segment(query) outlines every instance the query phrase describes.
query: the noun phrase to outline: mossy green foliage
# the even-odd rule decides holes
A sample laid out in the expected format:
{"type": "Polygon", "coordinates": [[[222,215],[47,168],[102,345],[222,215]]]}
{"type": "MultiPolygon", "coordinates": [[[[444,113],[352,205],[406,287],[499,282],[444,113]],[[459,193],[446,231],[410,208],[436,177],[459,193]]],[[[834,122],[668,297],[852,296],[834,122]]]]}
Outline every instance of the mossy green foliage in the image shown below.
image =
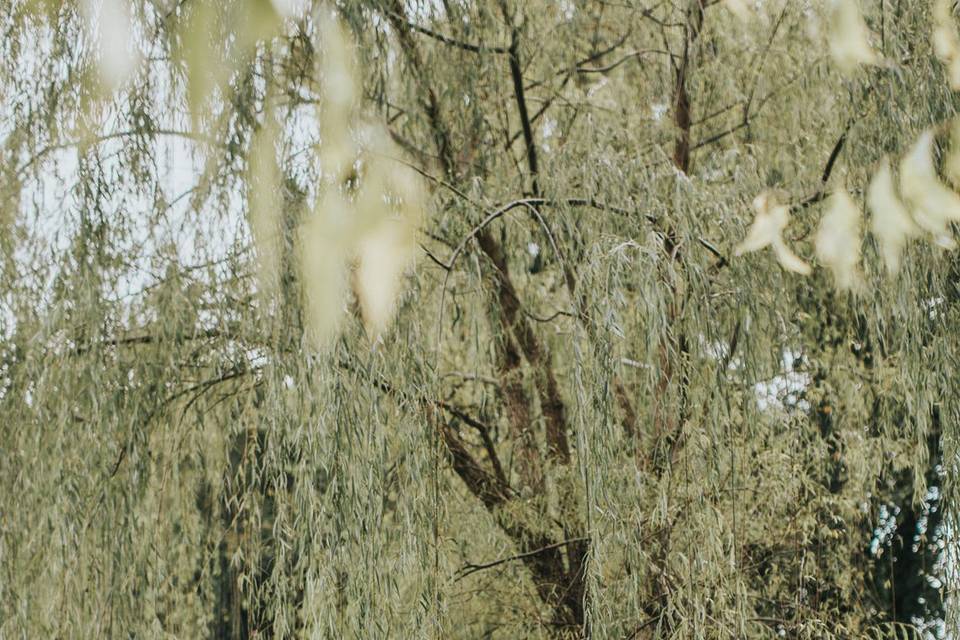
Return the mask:
{"type": "Polygon", "coordinates": [[[943,618],[955,510],[960,261],[921,237],[908,243],[898,275],[889,276],[874,235],[863,236],[860,286],[841,292],[813,251],[825,193],[845,188],[859,207],[884,155],[898,160],[930,126],[943,138],[958,102],[931,47],[931,3],[865,0],[860,4],[879,63],[840,74],[827,53],[828,11],[817,2],[735,3],[743,19],[721,2],[318,0],[292,12],[264,0],[130,3],[130,73],[103,75],[101,56],[123,55],[92,35],[82,3],[11,0],[0,5],[0,193],[0,637],[625,638],[912,638],[911,626],[943,618]],[[421,192],[414,264],[404,270],[395,314],[384,328],[365,321],[356,243],[330,260],[331,192],[343,205],[340,231],[351,226],[357,201],[392,221],[421,192]],[[754,218],[752,199],[768,189],[792,207],[784,241],[814,268],[809,277],[786,272],[769,251],[732,256],[754,218]],[[378,172],[411,171],[405,198],[371,184],[378,172]],[[313,308],[325,263],[338,293],[313,308]],[[357,93],[347,106],[330,95],[352,72],[357,93]],[[312,320],[318,311],[337,317],[319,340],[312,320]],[[351,37],[330,36],[337,22],[351,37]]]}

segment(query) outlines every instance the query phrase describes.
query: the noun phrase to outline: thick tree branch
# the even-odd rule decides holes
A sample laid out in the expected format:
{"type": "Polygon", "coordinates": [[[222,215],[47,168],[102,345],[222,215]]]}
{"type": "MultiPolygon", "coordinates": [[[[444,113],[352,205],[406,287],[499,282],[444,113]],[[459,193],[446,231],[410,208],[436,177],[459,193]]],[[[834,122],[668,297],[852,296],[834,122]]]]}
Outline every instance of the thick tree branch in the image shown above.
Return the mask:
{"type": "Polygon", "coordinates": [[[692,124],[692,119],[690,99],[687,88],[688,77],[691,69],[691,49],[699,37],[703,25],[704,13],[704,6],[701,0],[692,0],[691,6],[688,10],[688,16],[686,30],[680,64],[676,67],[675,78],[674,103],[674,121],[678,131],[673,154],[673,161],[676,167],[684,173],[689,173],[690,165],[690,136],[692,124]]]}
{"type": "MultiPolygon", "coordinates": [[[[502,211],[471,234],[494,266],[494,296],[498,305],[496,316],[503,336],[499,351],[501,387],[507,400],[507,413],[519,446],[528,450],[528,459],[540,464],[533,440],[525,444],[524,433],[532,433],[532,400],[524,390],[518,375],[521,350],[535,374],[535,387],[547,425],[547,442],[548,458],[565,464],[571,460],[567,441],[565,409],[559,391],[549,353],[540,343],[527,318],[518,312],[521,307],[512,281],[503,247],[487,230],[486,224],[506,212],[502,211]]],[[[568,576],[562,556],[557,549],[526,559],[541,598],[553,608],[560,623],[571,626],[582,626],[584,590],[583,566],[573,567],[568,576]]],[[[431,127],[445,177],[455,181],[458,168],[452,153],[450,132],[441,116],[439,102],[431,85],[427,82],[419,52],[403,17],[402,0],[391,0],[392,13],[388,16],[413,70],[424,100],[424,109],[431,127]]],[[[491,512],[506,498],[497,479],[476,464],[452,429],[446,427],[440,432],[457,474],[491,512]]],[[[524,96],[514,31],[511,70],[522,118],[526,123],[525,140],[528,144],[528,162],[535,192],[539,196],[535,148],[524,96]]],[[[552,541],[517,524],[500,518],[500,526],[522,549],[550,545],[552,541]]]]}

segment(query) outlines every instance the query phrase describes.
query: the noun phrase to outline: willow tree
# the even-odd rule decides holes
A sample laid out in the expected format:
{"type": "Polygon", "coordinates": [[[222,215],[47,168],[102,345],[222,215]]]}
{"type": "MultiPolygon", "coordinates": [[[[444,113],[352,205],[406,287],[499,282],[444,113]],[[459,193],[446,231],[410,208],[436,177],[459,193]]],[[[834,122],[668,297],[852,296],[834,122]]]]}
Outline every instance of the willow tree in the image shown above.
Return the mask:
{"type": "Polygon", "coordinates": [[[2,210],[0,304],[0,635],[7,637],[401,637],[791,638],[937,637],[948,625],[958,406],[955,397],[960,268],[950,226],[955,219],[951,146],[960,46],[950,2],[496,0],[138,1],[9,0],[2,4],[2,210]]]}

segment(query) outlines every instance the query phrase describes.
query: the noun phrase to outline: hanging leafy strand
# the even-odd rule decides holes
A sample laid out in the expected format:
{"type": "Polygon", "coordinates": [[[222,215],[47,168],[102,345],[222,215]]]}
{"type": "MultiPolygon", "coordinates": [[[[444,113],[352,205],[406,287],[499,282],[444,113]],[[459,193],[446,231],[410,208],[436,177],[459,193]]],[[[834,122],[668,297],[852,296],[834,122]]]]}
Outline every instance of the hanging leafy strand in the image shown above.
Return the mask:
{"type": "Polygon", "coordinates": [[[960,49],[952,3],[869,0],[609,2],[605,0],[195,0],[11,0],[0,4],[0,504],[0,637],[645,638],[935,638],[957,633],[956,568],[960,272],[952,226],[960,217],[956,90],[960,49]]]}

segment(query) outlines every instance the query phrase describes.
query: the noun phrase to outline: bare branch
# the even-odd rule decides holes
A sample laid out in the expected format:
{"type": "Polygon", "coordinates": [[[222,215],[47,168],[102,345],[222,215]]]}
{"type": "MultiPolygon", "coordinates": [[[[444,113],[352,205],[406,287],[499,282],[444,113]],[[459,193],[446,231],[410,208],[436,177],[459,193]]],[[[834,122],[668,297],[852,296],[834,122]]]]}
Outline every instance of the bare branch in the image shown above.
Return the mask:
{"type": "Polygon", "coordinates": [[[431,30],[413,23],[407,20],[401,15],[392,11],[388,11],[388,14],[392,15],[398,20],[402,20],[404,25],[410,29],[424,35],[450,46],[474,53],[479,53],[506,54],[510,52],[510,48],[499,46],[492,46],[463,42],[431,30]]]}
{"type": "Polygon", "coordinates": [[[538,179],[538,158],[524,92],[523,80],[519,57],[519,33],[515,27],[512,33],[512,40],[509,52],[509,65],[525,144],[528,168],[531,175],[533,193],[536,197],[541,194],[538,179]]]}
{"type": "Polygon", "coordinates": [[[457,571],[456,582],[474,573],[501,565],[512,561],[521,560],[552,550],[564,547],[568,545],[584,542],[589,542],[590,537],[579,537],[551,544],[526,552],[486,563],[467,563],[457,571]]]}

